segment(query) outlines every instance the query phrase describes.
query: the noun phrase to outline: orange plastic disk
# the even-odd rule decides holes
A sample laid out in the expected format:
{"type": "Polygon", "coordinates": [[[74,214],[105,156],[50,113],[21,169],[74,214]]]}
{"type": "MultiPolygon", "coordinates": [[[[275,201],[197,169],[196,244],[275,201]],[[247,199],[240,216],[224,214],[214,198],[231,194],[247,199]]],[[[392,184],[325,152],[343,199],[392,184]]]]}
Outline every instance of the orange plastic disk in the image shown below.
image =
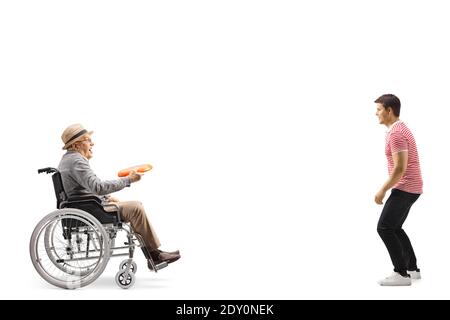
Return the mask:
{"type": "Polygon", "coordinates": [[[129,175],[131,171],[134,171],[138,173],[143,173],[151,170],[152,168],[153,167],[149,164],[141,164],[143,165],[139,165],[135,166],[120,170],[118,173],[118,176],[121,177],[125,177],[129,175]]]}

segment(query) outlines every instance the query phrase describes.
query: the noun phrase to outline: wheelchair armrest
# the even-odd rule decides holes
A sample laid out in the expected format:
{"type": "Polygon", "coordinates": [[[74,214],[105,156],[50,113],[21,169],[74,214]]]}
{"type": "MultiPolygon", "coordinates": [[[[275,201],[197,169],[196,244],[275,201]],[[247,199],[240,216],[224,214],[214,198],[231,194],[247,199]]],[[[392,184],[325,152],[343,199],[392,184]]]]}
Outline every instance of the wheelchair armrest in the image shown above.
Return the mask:
{"type": "Polygon", "coordinates": [[[106,210],[106,208],[114,208],[114,212],[118,212],[117,213],[118,222],[121,223],[121,214],[120,216],[121,211],[120,207],[117,204],[113,203],[106,203],[108,204],[103,204],[103,206],[105,209],[105,211],[108,211],[109,213],[109,210],[106,210]]]}
{"type": "Polygon", "coordinates": [[[102,202],[100,198],[96,196],[92,195],[81,195],[77,196],[74,196],[70,197],[65,201],[68,202],[77,202],[92,201],[92,200],[100,204],[102,204],[102,202]]]}

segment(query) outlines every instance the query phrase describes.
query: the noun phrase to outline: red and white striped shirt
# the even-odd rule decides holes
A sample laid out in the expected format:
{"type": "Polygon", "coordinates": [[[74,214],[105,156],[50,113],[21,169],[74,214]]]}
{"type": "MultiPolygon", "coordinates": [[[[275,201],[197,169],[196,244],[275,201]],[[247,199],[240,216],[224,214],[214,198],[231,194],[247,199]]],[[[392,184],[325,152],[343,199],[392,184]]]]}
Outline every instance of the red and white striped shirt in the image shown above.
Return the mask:
{"type": "Polygon", "coordinates": [[[424,191],[422,190],[423,184],[418,153],[415,140],[411,132],[403,122],[399,120],[392,125],[387,132],[386,137],[385,153],[387,158],[389,175],[391,175],[393,171],[394,165],[392,154],[404,151],[408,152],[408,158],[406,171],[398,183],[393,187],[400,190],[411,193],[420,194],[424,191]]]}

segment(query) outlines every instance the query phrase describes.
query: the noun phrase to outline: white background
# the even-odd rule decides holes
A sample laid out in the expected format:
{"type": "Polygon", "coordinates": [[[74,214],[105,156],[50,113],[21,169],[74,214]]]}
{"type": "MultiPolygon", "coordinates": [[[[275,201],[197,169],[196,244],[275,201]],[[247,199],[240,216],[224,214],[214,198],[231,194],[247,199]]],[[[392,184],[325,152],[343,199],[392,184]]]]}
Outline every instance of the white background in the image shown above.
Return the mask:
{"type": "Polygon", "coordinates": [[[0,2],[0,109],[2,226],[0,236],[2,257],[0,298],[57,299],[99,298],[128,299],[385,299],[450,298],[447,268],[450,262],[450,219],[448,207],[448,82],[450,71],[448,36],[450,22],[445,1],[100,1],[15,1],[0,2]],[[116,195],[123,200],[142,200],[166,250],[181,249],[182,259],[157,274],[148,272],[141,254],[137,258],[139,268],[135,288],[125,291],[116,286],[114,278],[120,259],[112,259],[102,276],[89,286],[72,292],[52,287],[39,277],[29,259],[28,244],[33,228],[44,215],[54,210],[55,202],[50,176],[37,175],[37,168],[57,165],[63,153],[60,135],[66,126],[79,122],[94,132],[93,168],[102,179],[112,179],[122,167],[148,162],[155,166],[140,182],[116,195]],[[402,100],[402,118],[414,132],[421,157],[425,193],[414,206],[405,225],[415,248],[424,279],[406,288],[380,288],[375,281],[391,273],[391,261],[375,227],[382,208],[374,203],[373,197],[387,177],[384,143],[385,128],[377,123],[374,100],[383,93],[395,93],[402,100]]]}

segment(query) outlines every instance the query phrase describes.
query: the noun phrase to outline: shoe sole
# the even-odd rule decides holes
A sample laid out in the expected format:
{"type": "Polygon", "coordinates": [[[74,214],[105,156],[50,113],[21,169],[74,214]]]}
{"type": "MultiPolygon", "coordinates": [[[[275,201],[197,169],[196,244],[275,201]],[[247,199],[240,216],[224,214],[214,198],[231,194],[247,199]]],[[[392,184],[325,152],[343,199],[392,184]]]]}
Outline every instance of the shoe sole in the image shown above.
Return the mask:
{"type": "Polygon", "coordinates": [[[380,280],[379,282],[378,280],[378,284],[381,286],[411,286],[412,282],[413,281],[411,281],[404,283],[385,283],[381,282],[384,280],[380,280]]]}
{"type": "Polygon", "coordinates": [[[383,284],[379,283],[380,286],[411,286],[411,283],[405,284],[383,284]]]}
{"type": "MultiPolygon", "coordinates": [[[[178,250],[176,251],[168,252],[164,252],[167,253],[173,255],[180,255],[180,251],[178,250]]],[[[163,252],[164,251],[159,250],[159,252],[163,252]]]]}
{"type": "MultiPolygon", "coordinates": [[[[155,266],[156,265],[161,263],[166,262],[169,264],[174,262],[178,260],[182,256],[177,256],[177,257],[169,259],[154,261],[155,266]]],[[[149,264],[148,267],[151,270],[153,270],[149,264]]]]}

